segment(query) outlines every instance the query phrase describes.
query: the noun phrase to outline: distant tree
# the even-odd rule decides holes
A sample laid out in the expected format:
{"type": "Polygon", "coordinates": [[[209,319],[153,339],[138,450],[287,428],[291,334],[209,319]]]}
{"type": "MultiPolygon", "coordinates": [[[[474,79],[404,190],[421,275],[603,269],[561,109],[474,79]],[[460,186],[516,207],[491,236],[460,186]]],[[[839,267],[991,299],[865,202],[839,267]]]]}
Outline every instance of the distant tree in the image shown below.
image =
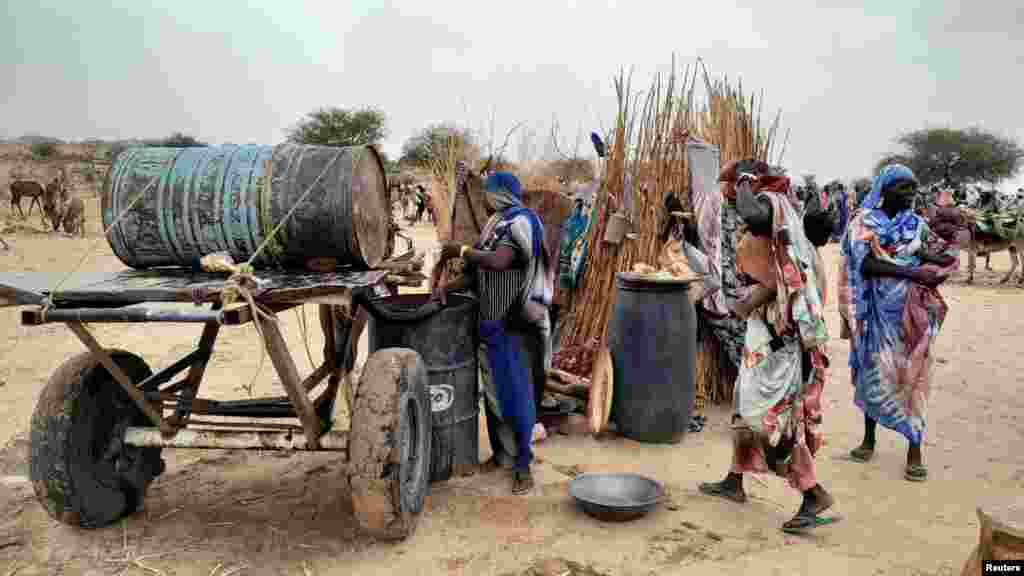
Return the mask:
{"type": "Polygon", "coordinates": [[[48,141],[39,141],[31,145],[30,149],[32,154],[36,157],[42,159],[49,158],[55,155],[57,151],[57,146],[55,143],[48,141]]]}
{"type": "Polygon", "coordinates": [[[82,171],[82,175],[84,180],[89,183],[93,183],[97,180],[98,174],[97,170],[93,162],[89,162],[83,167],[82,171]]]}
{"type": "Polygon", "coordinates": [[[465,160],[477,154],[478,150],[473,137],[469,130],[450,124],[441,123],[428,126],[408,139],[402,146],[402,153],[399,162],[403,165],[429,168],[443,179],[449,165],[458,160],[465,160]]]}
{"type": "Polygon", "coordinates": [[[181,132],[176,132],[171,135],[163,139],[147,142],[148,146],[171,147],[179,148],[200,147],[208,146],[208,144],[200,141],[191,135],[187,135],[181,132]]]}
{"type": "Polygon", "coordinates": [[[288,140],[298,143],[331,146],[345,146],[376,145],[381,143],[387,135],[387,117],[383,111],[370,107],[355,109],[347,109],[335,107],[325,107],[313,111],[288,132],[288,140]]]}
{"type": "Polygon", "coordinates": [[[935,183],[948,176],[956,182],[970,183],[985,182],[994,186],[1000,182],[1013,177],[1018,173],[1024,160],[1024,150],[1016,141],[976,128],[960,129],[940,128],[929,128],[906,133],[898,137],[896,142],[904,148],[903,152],[884,156],[875,167],[876,174],[886,165],[895,162],[904,164],[911,168],[922,183],[935,183]]]}

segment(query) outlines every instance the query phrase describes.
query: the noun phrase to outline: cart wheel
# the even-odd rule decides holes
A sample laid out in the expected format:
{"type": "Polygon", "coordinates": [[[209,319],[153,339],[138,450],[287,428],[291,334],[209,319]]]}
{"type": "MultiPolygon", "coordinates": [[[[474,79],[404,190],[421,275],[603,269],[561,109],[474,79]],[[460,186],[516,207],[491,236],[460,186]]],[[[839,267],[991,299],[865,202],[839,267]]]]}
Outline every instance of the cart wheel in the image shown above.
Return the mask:
{"type": "Polygon", "coordinates": [[[383,540],[402,540],[413,532],[429,486],[431,443],[431,417],[426,367],[419,354],[412,350],[403,348],[386,348],[373,353],[366,362],[356,393],[349,443],[349,480],[356,519],[364,532],[383,540]]]}
{"type": "MultiPolygon", "coordinates": [[[[101,364],[87,352],[68,360],[52,375],[39,398],[31,422],[30,457],[30,476],[38,499],[53,518],[66,524],[90,528],[105,526],[135,511],[141,503],[148,484],[164,470],[159,448],[138,448],[125,446],[121,441],[125,427],[149,425],[148,419],[101,364]]],[[[113,360],[133,381],[139,382],[153,373],[148,365],[136,355],[120,350],[109,350],[113,360]]]]}

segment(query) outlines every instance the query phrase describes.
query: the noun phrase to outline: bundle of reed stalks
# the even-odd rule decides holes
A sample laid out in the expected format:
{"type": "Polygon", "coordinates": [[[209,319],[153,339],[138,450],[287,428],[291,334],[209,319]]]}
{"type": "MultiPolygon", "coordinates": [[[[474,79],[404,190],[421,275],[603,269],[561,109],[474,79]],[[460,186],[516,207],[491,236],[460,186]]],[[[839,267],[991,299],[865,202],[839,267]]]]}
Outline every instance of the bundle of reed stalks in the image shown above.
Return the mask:
{"type": "MultiPolygon", "coordinates": [[[[734,87],[727,77],[713,79],[699,59],[680,74],[673,57],[671,73],[656,74],[647,92],[633,92],[632,73],[620,72],[614,80],[617,96],[617,113],[603,173],[601,190],[597,196],[587,237],[589,255],[584,279],[573,298],[574,325],[562,335],[561,346],[572,347],[596,340],[603,345],[607,339],[608,320],[614,303],[616,273],[630,270],[636,262],[655,262],[662,247],[660,235],[667,217],[662,206],[665,192],[676,194],[686,210],[691,207],[686,150],[687,139],[695,137],[718,146],[722,163],[750,157],[778,164],[785,147],[772,159],[779,127],[780,114],[767,126],[763,126],[761,112],[763,97],[745,93],[740,82],[734,87]],[[603,242],[609,213],[626,205],[627,177],[629,182],[630,208],[628,215],[634,237],[617,244],[603,242]],[[698,84],[704,88],[704,94],[697,94],[698,84]]],[[[706,390],[710,397],[722,399],[731,396],[731,390],[706,390]]],[[[720,362],[710,357],[701,362],[707,371],[715,370],[720,362]]]]}

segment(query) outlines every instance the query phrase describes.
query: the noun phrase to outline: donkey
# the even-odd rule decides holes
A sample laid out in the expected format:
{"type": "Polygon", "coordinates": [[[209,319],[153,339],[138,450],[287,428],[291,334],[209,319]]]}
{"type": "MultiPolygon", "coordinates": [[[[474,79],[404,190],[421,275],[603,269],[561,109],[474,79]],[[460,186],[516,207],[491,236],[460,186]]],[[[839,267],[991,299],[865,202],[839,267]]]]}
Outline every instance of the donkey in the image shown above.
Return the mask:
{"type": "Polygon", "coordinates": [[[986,257],[986,270],[991,270],[989,259],[991,254],[1005,251],[1009,252],[1011,263],[1011,269],[1000,281],[1001,285],[1007,283],[1021,265],[1021,272],[1017,280],[1019,285],[1024,285],[1024,262],[1021,262],[1021,255],[1024,251],[1024,238],[1018,237],[1009,240],[993,234],[980,231],[976,222],[965,213],[966,218],[969,225],[969,239],[964,247],[968,253],[968,284],[973,283],[977,256],[982,255],[986,257]]]}
{"type": "Polygon", "coordinates": [[[13,213],[16,206],[23,220],[27,218],[22,208],[20,202],[23,197],[31,198],[29,210],[29,215],[31,215],[33,206],[38,203],[42,212],[43,209],[42,202],[45,192],[44,187],[37,182],[32,180],[16,180],[10,183],[9,188],[11,195],[11,212],[13,213]]]}
{"type": "Polygon", "coordinates": [[[70,200],[61,211],[60,222],[62,222],[65,233],[71,235],[78,235],[85,238],[85,212],[84,203],[81,199],[76,197],[70,200]]]}
{"type": "Polygon", "coordinates": [[[59,229],[64,209],[68,201],[68,194],[64,179],[58,174],[45,188],[42,207],[45,217],[49,218],[55,231],[59,229]]]}

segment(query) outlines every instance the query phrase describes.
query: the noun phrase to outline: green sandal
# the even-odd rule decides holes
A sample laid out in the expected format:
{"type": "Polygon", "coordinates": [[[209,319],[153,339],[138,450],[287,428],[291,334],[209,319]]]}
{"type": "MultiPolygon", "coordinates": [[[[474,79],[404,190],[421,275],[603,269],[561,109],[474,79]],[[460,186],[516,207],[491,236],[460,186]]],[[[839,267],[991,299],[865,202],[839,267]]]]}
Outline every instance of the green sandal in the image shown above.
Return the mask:
{"type": "Polygon", "coordinates": [[[789,534],[805,534],[818,527],[836,523],[841,520],[841,516],[820,516],[822,515],[811,516],[797,515],[792,519],[783,524],[782,531],[789,534]]]}
{"type": "Polygon", "coordinates": [[[860,446],[850,451],[849,455],[850,459],[854,461],[854,462],[865,463],[869,462],[873,457],[874,451],[873,449],[868,449],[860,446]]]}
{"type": "Polygon", "coordinates": [[[906,467],[904,476],[906,480],[913,482],[923,482],[927,480],[928,476],[928,468],[922,464],[914,464],[906,467]]]}

